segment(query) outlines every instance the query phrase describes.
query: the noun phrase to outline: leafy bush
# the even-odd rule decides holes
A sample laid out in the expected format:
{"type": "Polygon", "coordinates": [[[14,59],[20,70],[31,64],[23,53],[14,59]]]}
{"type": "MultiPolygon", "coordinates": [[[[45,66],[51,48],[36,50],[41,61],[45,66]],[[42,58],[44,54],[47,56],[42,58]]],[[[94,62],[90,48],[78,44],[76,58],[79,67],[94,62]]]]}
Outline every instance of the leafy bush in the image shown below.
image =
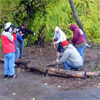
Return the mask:
{"type": "MultiPolygon", "coordinates": [[[[69,28],[69,25],[72,23],[77,24],[74,17],[73,18],[73,13],[70,6],[69,2],[65,0],[26,0],[0,0],[0,15],[3,15],[1,16],[0,17],[0,23],[1,33],[3,29],[5,22],[11,22],[17,26],[21,25],[24,21],[27,25],[27,28],[32,30],[37,34],[34,36],[31,34],[28,35],[26,41],[25,40],[25,45],[28,43],[33,44],[38,38],[39,37],[43,38],[45,42],[49,42],[53,36],[55,31],[54,31],[56,26],[59,26],[65,33],[68,39],[72,38],[73,36],[72,32],[69,28]]],[[[100,27],[99,29],[100,23],[99,24],[100,16],[100,10],[98,10],[98,8],[97,3],[93,0],[73,0],[74,3],[80,20],[81,20],[82,23],[88,40],[93,42],[95,43],[99,43],[100,41],[100,27]]]]}
{"type": "Polygon", "coordinates": [[[90,41],[94,43],[99,43],[100,41],[100,30],[99,25],[100,27],[100,20],[99,22],[100,18],[100,11],[97,6],[97,3],[93,0],[74,0],[74,3],[77,10],[77,12],[82,23],[85,31],[85,33],[88,39],[88,41],[90,41]]]}
{"type": "Polygon", "coordinates": [[[68,23],[69,25],[68,18],[68,13],[67,13],[69,9],[68,8],[68,4],[69,6],[68,2],[65,1],[67,0],[63,0],[63,3],[62,0],[59,0],[59,2],[57,1],[56,3],[55,1],[49,2],[51,3],[47,5],[46,10],[46,15],[45,26],[42,32],[43,32],[44,36],[46,37],[45,41],[47,42],[50,41],[53,36],[55,31],[54,31],[56,26],[60,26],[58,27],[60,28],[64,31],[67,36],[69,36],[68,33],[69,33],[68,30],[68,23]]]}

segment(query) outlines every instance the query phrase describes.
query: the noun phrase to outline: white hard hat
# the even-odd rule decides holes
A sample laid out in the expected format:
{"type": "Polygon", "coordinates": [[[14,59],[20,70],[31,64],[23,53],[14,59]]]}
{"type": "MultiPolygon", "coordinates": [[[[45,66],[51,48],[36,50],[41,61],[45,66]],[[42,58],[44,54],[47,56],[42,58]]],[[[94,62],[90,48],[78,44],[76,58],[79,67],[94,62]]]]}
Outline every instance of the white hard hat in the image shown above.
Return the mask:
{"type": "Polygon", "coordinates": [[[13,23],[7,22],[5,25],[5,30],[9,28],[12,24],[13,23]]]}
{"type": "Polygon", "coordinates": [[[58,31],[59,29],[58,25],[55,29],[55,31],[58,31]]]}
{"type": "Polygon", "coordinates": [[[16,28],[13,30],[17,32],[20,30],[16,28]]]}

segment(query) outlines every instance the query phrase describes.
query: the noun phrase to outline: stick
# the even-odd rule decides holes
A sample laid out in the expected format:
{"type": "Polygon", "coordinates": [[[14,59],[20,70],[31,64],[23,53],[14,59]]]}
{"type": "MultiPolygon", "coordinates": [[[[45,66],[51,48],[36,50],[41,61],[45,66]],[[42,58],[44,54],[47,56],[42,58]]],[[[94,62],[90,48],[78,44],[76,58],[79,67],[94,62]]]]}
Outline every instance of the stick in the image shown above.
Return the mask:
{"type": "Polygon", "coordinates": [[[29,47],[29,55],[30,53],[30,45],[29,47]]]}
{"type": "Polygon", "coordinates": [[[58,68],[58,62],[57,64],[57,70],[58,68]]]}
{"type": "Polygon", "coordinates": [[[54,50],[56,48],[54,43],[54,50]]]}
{"type": "Polygon", "coordinates": [[[40,47],[40,54],[41,56],[41,51],[42,51],[40,47]]]}

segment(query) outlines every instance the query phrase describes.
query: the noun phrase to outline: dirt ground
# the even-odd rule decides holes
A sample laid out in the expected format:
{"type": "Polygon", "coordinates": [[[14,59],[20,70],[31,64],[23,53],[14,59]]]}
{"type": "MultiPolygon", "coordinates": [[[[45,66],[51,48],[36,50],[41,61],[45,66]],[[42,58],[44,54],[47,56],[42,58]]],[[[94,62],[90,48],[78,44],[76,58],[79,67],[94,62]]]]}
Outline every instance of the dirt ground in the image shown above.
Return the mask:
{"type": "MultiPolygon", "coordinates": [[[[23,60],[27,60],[26,59],[30,61],[31,60],[35,66],[46,67],[44,66],[51,65],[50,67],[55,67],[55,68],[58,66],[52,66],[52,64],[55,64],[56,56],[57,44],[55,49],[53,45],[51,44],[53,43],[45,43],[44,46],[36,46],[28,47],[24,49],[23,58],[23,60]]],[[[67,78],[51,76],[49,77],[51,78],[44,80],[42,80],[50,85],[59,85],[61,87],[60,90],[69,90],[86,89],[99,87],[98,85],[100,82],[100,77],[92,77],[84,79],[76,78],[67,78]]],[[[100,69],[100,48],[98,44],[98,46],[96,45],[91,45],[91,46],[89,49],[87,46],[85,51],[84,58],[84,68],[83,66],[80,70],[87,72],[95,71],[99,71],[100,69]]],[[[58,68],[63,69],[64,69],[63,65],[59,65],[58,68]]]]}
{"type": "MultiPolygon", "coordinates": [[[[41,80],[41,84],[43,84],[51,86],[51,90],[53,87],[53,89],[55,88],[56,93],[57,91],[66,90],[66,91],[71,90],[80,90],[84,89],[99,88],[100,86],[100,77],[91,77],[83,79],[79,78],[67,78],[52,76],[44,76],[44,75],[40,73],[35,71],[31,71],[27,69],[25,69],[25,67],[21,65],[20,65],[16,67],[16,73],[18,76],[17,80],[18,79],[22,80],[20,78],[20,73],[24,76],[25,76],[24,78],[27,80],[26,78],[25,78],[26,76],[27,78],[28,73],[31,73],[31,78],[33,74],[33,78],[40,80],[41,80]],[[24,73],[23,75],[23,71],[27,72],[26,73],[26,74],[24,73]]],[[[56,59],[56,48],[51,44],[53,43],[45,43],[44,46],[36,46],[26,47],[24,48],[23,57],[21,60],[27,61],[31,61],[34,65],[34,66],[45,67],[45,66],[54,64],[56,59]]],[[[91,48],[89,48],[87,47],[85,51],[84,58],[84,68],[83,66],[80,70],[87,72],[90,71],[90,72],[93,71],[99,71],[100,69],[100,61],[99,63],[100,57],[99,59],[100,55],[100,47],[96,45],[91,45],[91,48]]],[[[64,69],[62,65],[59,65],[58,69],[59,68],[60,68],[64,69]]],[[[2,51],[1,49],[0,56],[1,57],[3,57],[2,51]]],[[[2,85],[2,88],[6,88],[5,85],[2,85]]],[[[10,84],[7,88],[9,89],[11,85],[10,84]]],[[[3,80],[3,75],[1,76],[2,78],[3,80]]],[[[50,66],[53,67],[57,67],[55,66],[50,66]]],[[[27,91],[30,92],[30,89],[27,91]]],[[[31,79],[30,79],[31,82],[32,79],[31,79]]],[[[28,83],[29,79],[27,82],[28,83]]],[[[31,84],[32,86],[32,81],[31,84]]],[[[3,71],[3,68],[2,69],[3,71]]]]}

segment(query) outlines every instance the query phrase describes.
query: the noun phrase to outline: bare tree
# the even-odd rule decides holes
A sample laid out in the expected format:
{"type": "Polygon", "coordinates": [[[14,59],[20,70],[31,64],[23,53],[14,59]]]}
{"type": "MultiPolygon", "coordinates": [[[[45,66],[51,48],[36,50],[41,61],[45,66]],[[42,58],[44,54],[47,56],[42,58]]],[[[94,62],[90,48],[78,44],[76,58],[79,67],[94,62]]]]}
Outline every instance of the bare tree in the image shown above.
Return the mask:
{"type": "Polygon", "coordinates": [[[78,16],[76,9],[74,5],[73,0],[69,0],[70,5],[73,12],[74,17],[80,29],[82,29],[83,33],[84,31],[84,29],[82,24],[78,16]]]}

